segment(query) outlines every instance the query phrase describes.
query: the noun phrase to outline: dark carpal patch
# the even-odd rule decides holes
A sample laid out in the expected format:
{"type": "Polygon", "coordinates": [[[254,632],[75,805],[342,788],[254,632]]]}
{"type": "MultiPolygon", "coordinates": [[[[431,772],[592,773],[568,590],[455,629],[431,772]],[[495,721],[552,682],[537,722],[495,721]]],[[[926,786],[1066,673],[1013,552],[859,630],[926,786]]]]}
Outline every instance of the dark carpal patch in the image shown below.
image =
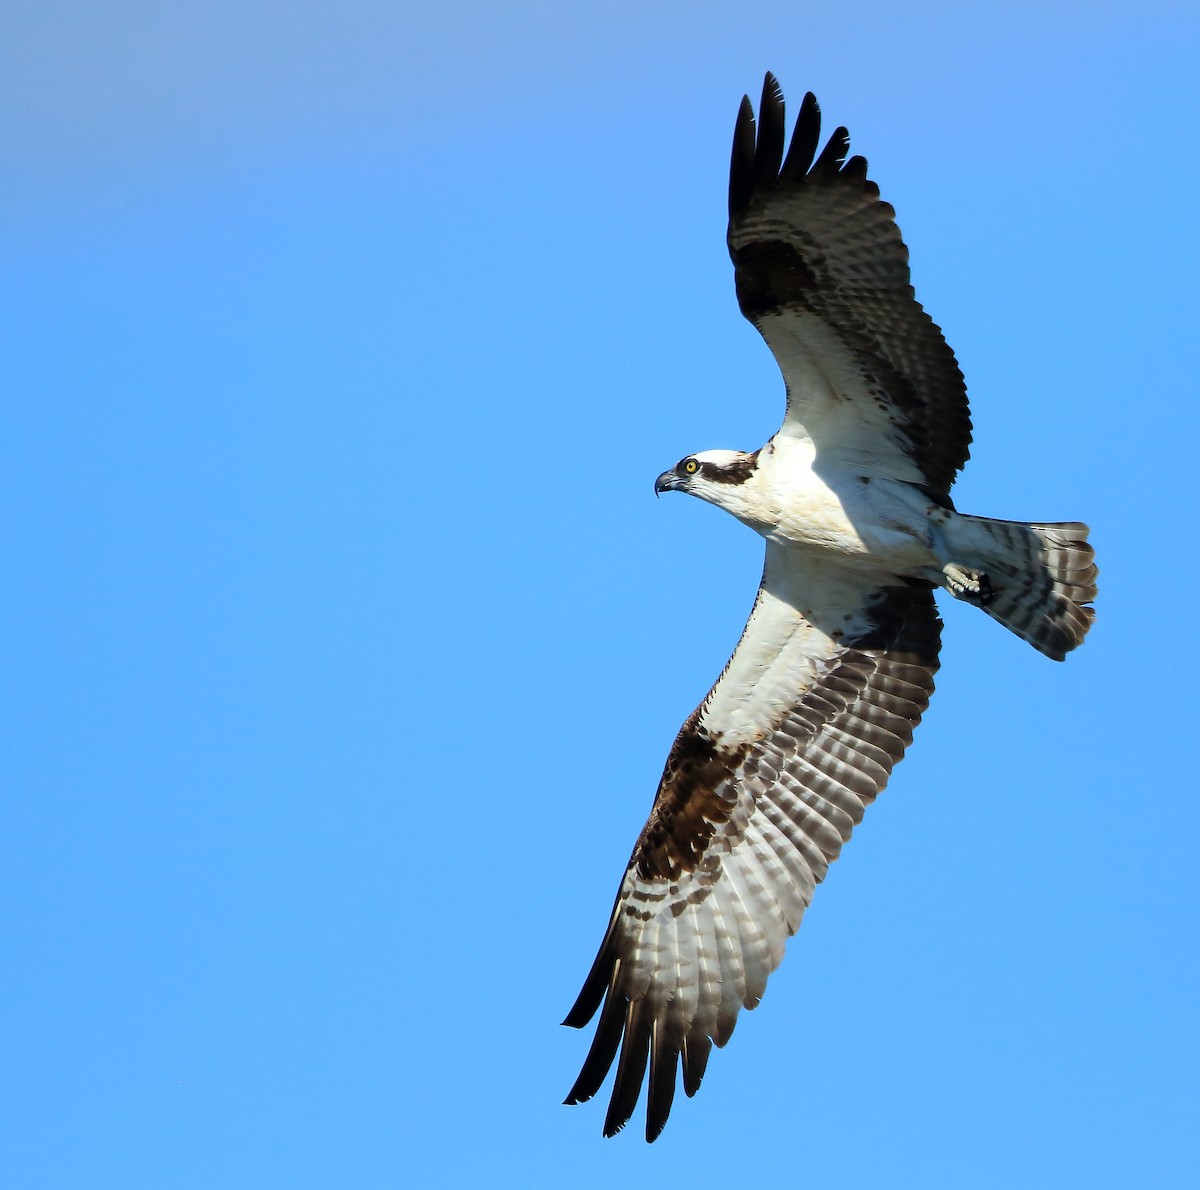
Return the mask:
{"type": "Polygon", "coordinates": [[[730,780],[744,758],[747,747],[726,751],[719,749],[705,730],[698,726],[699,710],[695,711],[684,724],[667,759],[656,801],[637,848],[637,871],[642,879],[677,879],[682,873],[693,871],[701,861],[716,830],[728,822],[738,795],[730,780]]]}
{"type": "Polygon", "coordinates": [[[737,300],[745,316],[752,320],[785,307],[813,310],[820,309],[821,280],[810,262],[794,243],[782,240],[766,239],[746,244],[733,251],[737,300]]]}

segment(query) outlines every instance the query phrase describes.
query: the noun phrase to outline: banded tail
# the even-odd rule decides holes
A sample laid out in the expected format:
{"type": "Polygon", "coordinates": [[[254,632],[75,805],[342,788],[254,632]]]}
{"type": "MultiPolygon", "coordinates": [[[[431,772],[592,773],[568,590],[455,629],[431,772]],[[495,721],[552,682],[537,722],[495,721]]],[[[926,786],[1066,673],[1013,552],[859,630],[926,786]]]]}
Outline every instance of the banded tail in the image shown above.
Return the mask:
{"type": "Polygon", "coordinates": [[[985,612],[1047,656],[1060,661],[1082,642],[1095,617],[1091,604],[1097,594],[1094,552],[1087,540],[1088,526],[1078,522],[1034,524],[960,515],[954,536],[961,539],[963,548],[955,550],[956,560],[978,569],[976,589],[964,590],[950,582],[952,593],[983,608],[985,612]]]}

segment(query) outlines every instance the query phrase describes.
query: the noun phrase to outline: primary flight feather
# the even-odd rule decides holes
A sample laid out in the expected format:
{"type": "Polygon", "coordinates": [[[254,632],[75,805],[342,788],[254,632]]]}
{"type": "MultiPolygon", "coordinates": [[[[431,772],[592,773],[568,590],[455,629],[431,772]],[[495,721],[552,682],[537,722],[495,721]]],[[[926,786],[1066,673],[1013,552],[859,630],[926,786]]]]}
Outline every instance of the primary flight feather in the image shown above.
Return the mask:
{"type": "Polygon", "coordinates": [[[1082,641],[1092,621],[1096,573],[1085,524],[1002,522],[956,512],[948,491],[968,455],[971,427],[963,377],[940,331],[914,297],[903,240],[861,157],[848,158],[848,132],[838,127],[820,152],[820,111],[812,94],[805,97],[788,145],[780,86],[767,74],[757,123],[748,97],[738,113],[731,165],[728,238],[739,305],[773,351],[787,386],[783,426],[760,451],[700,451],[657,478],[655,490],[688,492],[731,513],[766,538],[765,566],[757,598],[739,645],[709,694],[683,725],[668,757],[651,814],[635,845],[599,952],[565,1024],[581,1027],[601,1012],[592,1043],[567,1103],[589,1100],[618,1063],[603,1132],[612,1136],[630,1119],[648,1071],[646,1138],[653,1141],[667,1121],[680,1071],[687,1095],[698,1090],[712,1047],[729,1041],[740,1009],[756,1007],[818,884],[909,744],[934,687],[941,627],[932,596],[936,586],[979,607],[1049,657],[1060,660],[1082,641]]]}

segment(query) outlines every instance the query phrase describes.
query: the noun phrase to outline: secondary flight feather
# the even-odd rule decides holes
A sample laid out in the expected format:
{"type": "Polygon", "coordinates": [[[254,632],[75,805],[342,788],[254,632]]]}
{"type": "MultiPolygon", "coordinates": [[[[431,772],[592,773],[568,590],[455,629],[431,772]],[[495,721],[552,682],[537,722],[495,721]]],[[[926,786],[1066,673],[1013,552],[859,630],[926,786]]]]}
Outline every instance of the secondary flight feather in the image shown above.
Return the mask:
{"type": "Polygon", "coordinates": [[[735,128],[730,180],[728,240],[740,309],[762,334],[780,366],[788,393],[784,424],[758,452],[710,450],[690,455],[656,479],[655,491],[683,491],[723,508],[766,538],[766,557],[758,595],[741,640],[715,685],[684,724],[670,751],[650,815],[630,857],[603,942],[566,1024],[583,1028],[600,1010],[594,1038],[567,1103],[592,1098],[617,1062],[603,1133],[613,1135],[630,1120],[648,1072],[646,1138],[655,1140],[667,1121],[680,1072],[687,1096],[699,1088],[712,1048],[727,1043],[741,1009],[756,1007],[818,884],[907,748],[933,690],[942,627],[932,597],[935,587],[976,606],[1056,661],[1081,643],[1092,621],[1097,574],[1084,523],[1027,524],[957,513],[948,493],[968,454],[971,426],[963,377],[939,329],[916,300],[909,279],[908,255],[893,216],[840,127],[820,149],[820,111],[812,94],[805,96],[788,143],[782,93],[768,73],[757,117],[744,98],[735,128]]]}

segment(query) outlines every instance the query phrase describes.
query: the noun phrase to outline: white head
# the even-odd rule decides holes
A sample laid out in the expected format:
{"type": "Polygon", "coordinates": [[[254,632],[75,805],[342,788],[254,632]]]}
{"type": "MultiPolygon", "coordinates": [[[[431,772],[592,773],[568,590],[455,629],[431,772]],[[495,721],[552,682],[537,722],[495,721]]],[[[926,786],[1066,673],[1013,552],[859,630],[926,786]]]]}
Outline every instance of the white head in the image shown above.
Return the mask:
{"type": "Polygon", "coordinates": [[[757,467],[759,452],[750,453],[727,450],[709,450],[686,456],[672,469],[660,475],[654,484],[656,495],[666,491],[682,491],[723,508],[742,519],[746,519],[750,510],[748,506],[754,502],[750,490],[757,467]]]}

